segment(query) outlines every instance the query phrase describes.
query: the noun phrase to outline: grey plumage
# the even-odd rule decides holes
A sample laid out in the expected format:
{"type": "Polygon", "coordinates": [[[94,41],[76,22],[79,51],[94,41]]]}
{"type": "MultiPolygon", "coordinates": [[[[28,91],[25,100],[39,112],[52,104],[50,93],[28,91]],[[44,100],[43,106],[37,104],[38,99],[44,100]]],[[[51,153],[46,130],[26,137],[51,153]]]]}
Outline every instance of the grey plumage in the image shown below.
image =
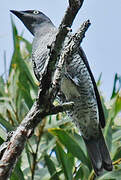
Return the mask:
{"type": "Polygon", "coordinates": [[[41,31],[36,32],[35,39],[34,37],[32,48],[32,57],[33,65],[35,66],[34,71],[36,76],[39,81],[40,81],[40,80],[42,76],[46,71],[46,68],[48,63],[47,58],[48,60],[47,56],[48,58],[49,48],[48,50],[47,45],[50,45],[53,41],[55,38],[54,33],[55,35],[57,31],[56,31],[55,27],[50,25],[50,26],[47,27],[49,28],[43,27],[43,30],[42,31],[47,35],[44,35],[41,31]]]}
{"type": "MultiPolygon", "coordinates": [[[[103,168],[109,171],[112,170],[112,162],[102,133],[101,128],[105,126],[105,120],[99,94],[96,85],[94,78],[85,55],[81,47],[77,52],[76,51],[73,55],[71,63],[67,62],[66,71],[62,78],[61,85],[61,90],[65,96],[67,101],[73,101],[75,106],[73,111],[69,112],[69,114],[72,119],[80,130],[85,143],[94,169],[98,176],[101,172],[103,168]]],[[[32,53],[33,68],[36,76],[39,81],[43,75],[46,71],[47,63],[48,65],[47,58],[49,51],[47,46],[50,45],[55,38],[57,30],[49,18],[45,15],[38,11],[31,10],[27,11],[10,11],[13,13],[23,22],[28,29],[34,36],[33,44],[32,53]]]]}

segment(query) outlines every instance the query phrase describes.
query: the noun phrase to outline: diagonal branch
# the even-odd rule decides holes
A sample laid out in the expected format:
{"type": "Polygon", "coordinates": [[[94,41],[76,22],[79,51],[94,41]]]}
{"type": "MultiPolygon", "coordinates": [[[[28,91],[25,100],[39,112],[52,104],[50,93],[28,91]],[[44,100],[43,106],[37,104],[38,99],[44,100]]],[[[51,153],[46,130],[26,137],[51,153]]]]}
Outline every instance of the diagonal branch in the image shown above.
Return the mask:
{"type": "MultiPolygon", "coordinates": [[[[59,28],[58,35],[57,33],[56,39],[52,46],[50,55],[49,60],[49,64],[48,66],[46,75],[42,77],[42,85],[40,90],[39,88],[38,97],[37,99],[30,110],[20,125],[13,134],[8,143],[6,148],[4,150],[0,163],[0,180],[5,180],[9,178],[14,167],[16,163],[24,148],[24,146],[27,140],[33,133],[35,128],[42,119],[43,118],[48,115],[53,114],[71,109],[72,107],[73,109],[73,103],[66,103],[66,104],[55,107],[52,104],[50,100],[51,79],[53,71],[55,70],[55,66],[57,59],[60,59],[60,57],[62,45],[69,30],[68,27],[72,27],[71,26],[76,15],[82,5],[84,0],[69,0],[70,6],[68,7],[64,17],[59,28]]],[[[77,44],[80,44],[80,40],[78,39],[79,43],[77,44]]],[[[86,30],[85,28],[83,36],[86,30]]]]}
{"type": "Polygon", "coordinates": [[[22,152],[24,148],[24,146],[28,138],[30,138],[33,133],[35,128],[42,119],[46,116],[52,114],[56,114],[60,112],[68,110],[73,107],[73,103],[69,103],[55,107],[54,106],[47,109],[42,104],[41,107],[37,100],[33,105],[31,109],[20,125],[17,129],[13,134],[10,140],[7,144],[7,146],[3,155],[0,162],[0,180],[7,180],[10,175],[14,166],[22,152]]]}
{"type": "Polygon", "coordinates": [[[56,36],[56,40],[53,43],[51,47],[49,61],[47,69],[47,72],[42,79],[41,83],[42,85],[42,93],[40,94],[45,94],[47,89],[49,89],[51,84],[52,75],[55,69],[55,65],[60,56],[62,46],[65,39],[68,33],[69,32],[75,18],[78,12],[82,6],[84,1],[85,0],[69,0],[69,5],[67,9],[60,25],[58,29],[58,32],[56,36]]]}
{"type": "Polygon", "coordinates": [[[58,89],[61,79],[62,74],[62,70],[64,67],[64,63],[67,62],[68,62],[69,56],[70,58],[75,51],[78,52],[78,48],[79,48],[82,41],[85,36],[85,32],[86,32],[90,25],[90,21],[88,20],[84,22],[78,30],[77,33],[74,34],[69,41],[61,54],[60,57],[58,64],[55,71],[53,79],[52,88],[50,93],[51,101],[53,101],[54,100],[57,93],[58,89]]]}

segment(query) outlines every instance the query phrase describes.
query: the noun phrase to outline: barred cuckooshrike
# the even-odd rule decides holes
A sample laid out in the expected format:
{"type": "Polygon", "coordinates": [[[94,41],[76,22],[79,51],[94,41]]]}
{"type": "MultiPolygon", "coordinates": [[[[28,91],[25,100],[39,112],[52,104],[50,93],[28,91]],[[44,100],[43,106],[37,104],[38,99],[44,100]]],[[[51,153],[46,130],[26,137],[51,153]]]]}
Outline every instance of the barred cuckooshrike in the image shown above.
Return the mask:
{"type": "MultiPolygon", "coordinates": [[[[74,122],[80,130],[83,138],[86,145],[89,156],[93,167],[97,175],[101,173],[103,169],[110,171],[112,170],[112,162],[100,127],[104,128],[105,124],[105,120],[102,106],[100,98],[96,84],[93,75],[91,71],[86,57],[81,47],[80,47],[78,51],[73,54],[72,61],[67,65],[66,70],[67,70],[63,77],[61,81],[61,90],[65,96],[67,101],[74,101],[74,111],[69,112],[70,116],[74,122]]],[[[32,48],[32,55],[33,67],[36,78],[39,80],[45,71],[48,63],[47,58],[49,51],[47,47],[55,38],[57,32],[56,28],[51,21],[46,15],[39,11],[34,10],[20,11],[11,10],[11,12],[17,16],[24,24],[31,33],[33,34],[34,38],[32,48]]]]}

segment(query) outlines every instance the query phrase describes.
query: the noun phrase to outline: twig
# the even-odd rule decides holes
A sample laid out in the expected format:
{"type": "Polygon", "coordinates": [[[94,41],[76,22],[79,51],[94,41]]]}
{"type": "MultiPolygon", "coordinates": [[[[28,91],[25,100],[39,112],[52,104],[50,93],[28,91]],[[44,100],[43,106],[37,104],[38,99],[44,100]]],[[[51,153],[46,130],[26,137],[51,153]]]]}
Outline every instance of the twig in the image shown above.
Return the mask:
{"type": "Polygon", "coordinates": [[[40,127],[37,128],[39,128],[38,131],[39,131],[38,138],[37,142],[36,149],[35,153],[33,153],[33,162],[31,170],[32,174],[32,175],[31,179],[34,180],[35,171],[37,163],[37,159],[39,146],[40,141],[43,134],[43,130],[45,126],[46,120],[45,118],[44,118],[40,127]]]}
{"type": "Polygon", "coordinates": [[[72,102],[66,102],[68,103],[64,103],[60,105],[56,106],[55,107],[51,109],[51,114],[57,114],[57,112],[62,112],[66,111],[71,110],[73,109],[74,103],[72,102]]]}
{"type": "Polygon", "coordinates": [[[120,165],[121,163],[121,158],[120,158],[112,163],[114,164],[112,165],[120,165]]]}
{"type": "Polygon", "coordinates": [[[66,62],[67,63],[71,63],[67,61],[69,60],[67,59],[71,59],[68,57],[71,57],[74,52],[77,52],[80,47],[80,44],[85,36],[85,32],[86,32],[90,25],[91,24],[89,20],[88,20],[84,22],[78,30],[77,33],[74,34],[69,41],[61,55],[60,59],[63,59],[61,60],[63,64],[65,60],[66,62]]]}
{"type": "Polygon", "coordinates": [[[95,180],[96,176],[94,170],[92,170],[89,176],[88,180],[95,180]]]}

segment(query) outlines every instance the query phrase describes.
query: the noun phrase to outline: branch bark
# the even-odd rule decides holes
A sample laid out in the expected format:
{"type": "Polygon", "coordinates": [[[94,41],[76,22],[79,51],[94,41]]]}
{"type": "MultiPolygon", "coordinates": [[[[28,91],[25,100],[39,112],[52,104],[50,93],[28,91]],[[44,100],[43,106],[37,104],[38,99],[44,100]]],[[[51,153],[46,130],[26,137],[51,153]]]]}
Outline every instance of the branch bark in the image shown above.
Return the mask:
{"type": "Polygon", "coordinates": [[[49,89],[51,84],[52,75],[55,69],[55,65],[57,61],[60,57],[61,49],[64,41],[68,33],[69,32],[75,18],[78,12],[82,6],[84,1],[85,0],[69,0],[69,5],[67,9],[60,25],[58,29],[58,34],[57,32],[56,38],[51,47],[49,61],[47,69],[47,73],[45,75],[42,79],[41,83],[42,85],[42,94],[45,94],[47,89],[49,89]]]}
{"type": "Polygon", "coordinates": [[[71,59],[68,57],[71,57],[74,52],[79,50],[77,49],[79,48],[82,41],[85,36],[85,32],[86,32],[90,25],[90,21],[88,20],[84,22],[78,30],[77,33],[74,34],[69,41],[66,46],[63,52],[61,53],[59,61],[55,71],[53,80],[51,92],[50,91],[51,100],[55,98],[54,95],[58,94],[57,93],[56,91],[58,90],[58,86],[59,86],[61,80],[62,70],[64,67],[65,60],[67,62],[68,59],[71,59]]]}
{"type": "MultiPolygon", "coordinates": [[[[58,34],[57,34],[55,42],[53,42],[50,54],[48,67],[47,68],[47,73],[43,77],[41,83],[42,85],[40,90],[39,88],[38,96],[37,100],[36,100],[31,109],[26,116],[20,125],[13,134],[2,156],[0,163],[0,180],[5,180],[9,178],[14,167],[16,163],[24,148],[25,142],[26,144],[27,139],[31,137],[33,133],[35,128],[42,119],[43,118],[48,115],[52,114],[56,114],[63,111],[69,110],[74,107],[72,102],[63,104],[56,107],[54,107],[51,101],[50,102],[52,89],[51,86],[51,81],[52,73],[55,69],[55,65],[57,60],[60,59],[59,63],[62,63],[59,70],[59,74],[58,72],[54,78],[58,80],[57,74],[61,79],[61,71],[63,67],[63,63],[66,59],[68,53],[68,57],[73,52],[70,48],[61,55],[61,51],[62,45],[75,17],[82,5],[84,0],[70,0],[69,3],[70,4],[67,10],[59,28],[58,34]],[[63,58],[63,62],[61,62],[61,58],[63,58]],[[46,83],[49,86],[45,86],[46,83]]],[[[75,33],[75,40],[77,41],[73,41],[73,36],[72,40],[74,44],[73,44],[73,47],[78,48],[76,44],[78,41],[78,47],[79,45],[82,40],[87,29],[87,24],[89,25],[89,21],[88,23],[81,27],[81,32],[80,29],[76,35],[75,33]]],[[[72,44],[71,44],[67,46],[70,47],[72,44]]]]}

